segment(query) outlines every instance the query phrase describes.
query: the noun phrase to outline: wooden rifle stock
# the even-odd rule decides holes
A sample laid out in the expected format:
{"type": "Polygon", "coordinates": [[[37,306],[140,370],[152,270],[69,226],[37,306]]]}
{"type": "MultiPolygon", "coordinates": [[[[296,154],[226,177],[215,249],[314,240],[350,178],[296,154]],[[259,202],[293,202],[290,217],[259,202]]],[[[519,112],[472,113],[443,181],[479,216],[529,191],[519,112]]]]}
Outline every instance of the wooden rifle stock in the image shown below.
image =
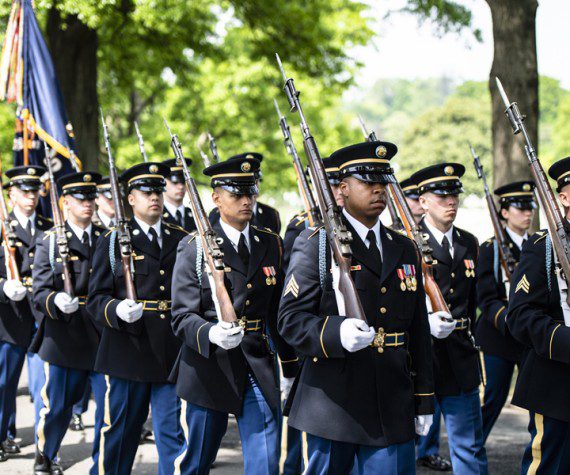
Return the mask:
{"type": "Polygon", "coordinates": [[[44,142],[46,164],[48,169],[50,202],[52,212],[57,245],[59,254],[62,262],[64,291],[72,298],[75,296],[70,269],[70,256],[67,238],[65,229],[65,225],[59,204],[59,199],[50,156],[49,156],[47,143],[44,142]]]}
{"type": "MultiPolygon", "coordinates": [[[[10,220],[2,183],[0,178],[0,219],[2,222],[2,244],[4,248],[7,274],[7,278],[20,281],[21,280],[17,262],[16,239],[16,235],[10,220]]],[[[0,161],[0,176],[1,178],[2,172],[1,158],[0,161]]]]}
{"type": "Polygon", "coordinates": [[[235,310],[225,284],[225,273],[224,256],[219,244],[219,239],[212,227],[205,211],[195,182],[191,175],[183,154],[181,145],[177,135],[171,132],[166,119],[164,119],[165,125],[171,136],[171,146],[178,164],[182,166],[186,190],[188,194],[199,237],[204,253],[206,264],[206,270],[218,304],[217,312],[219,320],[229,323],[235,326],[239,325],[235,310]]]}
{"type": "Polygon", "coordinates": [[[133,268],[131,239],[129,225],[125,215],[119,184],[119,179],[111,149],[107,126],[104,119],[102,109],[100,109],[104,140],[108,157],[109,171],[109,179],[115,212],[115,217],[117,225],[117,237],[120,251],[125,287],[126,298],[131,300],[136,301],[137,297],[132,270],[133,268]]]}

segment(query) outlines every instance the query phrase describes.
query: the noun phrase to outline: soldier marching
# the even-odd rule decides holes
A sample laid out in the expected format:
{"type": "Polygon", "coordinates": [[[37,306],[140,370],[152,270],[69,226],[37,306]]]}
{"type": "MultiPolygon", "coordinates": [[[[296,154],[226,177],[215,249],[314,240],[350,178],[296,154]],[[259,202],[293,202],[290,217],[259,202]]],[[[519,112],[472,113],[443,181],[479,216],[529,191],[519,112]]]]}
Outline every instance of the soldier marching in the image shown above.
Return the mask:
{"type": "MultiPolygon", "coordinates": [[[[570,272],[570,157],[558,161],[547,171],[556,184],[562,215],[527,136],[526,147],[534,179],[508,183],[494,189],[497,205],[484,180],[484,188],[495,235],[480,245],[474,235],[455,226],[466,168],[458,163],[438,161],[399,181],[391,164],[397,160],[398,146],[370,135],[367,141],[344,146],[323,159],[306,123],[292,79],[284,77],[291,109],[300,112],[308,167],[302,166],[283,116],[279,120],[295,168],[305,209],[288,222],[282,241],[280,212],[259,201],[263,154],[243,151],[221,161],[212,137],[209,142],[216,162],[202,169],[210,181],[214,210],[207,214],[176,135],[171,135],[175,159],[142,161],[117,174],[105,125],[104,132],[109,158],[109,177],[88,171],[69,174],[55,182],[50,162],[46,165],[54,222],[36,212],[43,167],[17,166],[4,172],[9,203],[1,201],[2,241],[0,275],[0,463],[21,450],[15,440],[16,389],[26,354],[31,355],[30,387],[35,407],[35,457],[32,470],[37,475],[63,474],[59,451],[67,429],[86,430],[80,417],[92,391],[96,405],[91,474],[131,474],[150,408],[160,474],[206,474],[214,466],[231,414],[238,422],[245,474],[316,473],[342,474],[415,473],[416,466],[462,474],[488,474],[485,443],[508,397],[515,366],[519,369],[512,403],[529,411],[529,445],[521,456],[521,473],[570,473],[570,351],[570,299],[565,275],[570,272]],[[547,212],[547,229],[529,235],[538,199],[547,212]],[[451,460],[438,453],[441,418],[446,424],[451,460]],[[395,230],[379,219],[389,205],[395,230]],[[282,435],[288,438],[281,461],[282,435]]],[[[508,118],[519,130],[525,126],[515,105],[506,102],[508,118]]],[[[474,154],[477,175],[485,179],[478,158],[474,154]]]]}

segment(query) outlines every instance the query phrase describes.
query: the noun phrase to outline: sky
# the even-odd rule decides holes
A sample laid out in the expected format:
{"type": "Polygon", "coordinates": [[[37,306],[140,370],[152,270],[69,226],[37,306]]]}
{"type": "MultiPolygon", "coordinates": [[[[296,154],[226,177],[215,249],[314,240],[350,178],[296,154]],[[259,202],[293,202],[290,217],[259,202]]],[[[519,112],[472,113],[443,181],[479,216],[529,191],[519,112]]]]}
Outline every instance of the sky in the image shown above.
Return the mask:
{"type": "MultiPolygon", "coordinates": [[[[461,82],[465,80],[487,80],[493,57],[492,23],[490,10],[485,0],[457,0],[462,4],[469,7],[473,13],[473,25],[482,31],[483,40],[480,44],[467,30],[460,35],[451,33],[439,38],[433,25],[427,22],[419,26],[417,18],[409,14],[394,12],[405,5],[405,0],[369,0],[372,13],[371,27],[378,33],[374,41],[366,46],[353,50],[353,55],[365,65],[356,75],[357,88],[366,88],[378,79],[393,78],[420,79],[447,76],[461,82]],[[385,14],[393,11],[387,18],[385,14]]],[[[570,29],[567,25],[570,18],[570,0],[540,0],[537,15],[537,41],[539,73],[559,79],[563,87],[570,89],[570,56],[567,49],[570,44],[570,29]]]]}

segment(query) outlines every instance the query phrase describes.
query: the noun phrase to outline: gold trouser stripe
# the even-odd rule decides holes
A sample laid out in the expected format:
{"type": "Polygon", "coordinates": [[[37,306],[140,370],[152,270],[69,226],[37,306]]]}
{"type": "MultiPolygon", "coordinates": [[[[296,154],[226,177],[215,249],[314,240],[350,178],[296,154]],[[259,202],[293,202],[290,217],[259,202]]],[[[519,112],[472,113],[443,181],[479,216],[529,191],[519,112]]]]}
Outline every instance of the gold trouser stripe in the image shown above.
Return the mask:
{"type": "Polygon", "coordinates": [[[538,469],[541,462],[542,453],[541,448],[542,440],[544,432],[543,417],[541,414],[535,413],[534,418],[535,426],[536,430],[536,434],[532,441],[532,451],[531,449],[533,459],[528,471],[528,475],[535,475],[538,469]]]}
{"type": "Polygon", "coordinates": [[[552,358],[552,345],[555,332],[556,332],[561,325],[562,324],[558,324],[554,329],[551,335],[549,347],[549,356],[551,360],[552,358]]]}
{"type": "Polygon", "coordinates": [[[308,447],[307,436],[306,432],[302,432],[302,453],[304,465],[304,473],[307,473],[308,465],[309,467],[308,447]]]}
{"type": "Polygon", "coordinates": [[[50,411],[50,404],[49,399],[47,393],[47,387],[49,383],[49,362],[44,362],[44,366],[45,383],[41,389],[40,393],[44,407],[40,409],[39,414],[39,418],[37,430],[38,444],[38,449],[40,452],[44,452],[45,446],[45,436],[44,432],[45,424],[45,419],[47,415],[50,411]]]}
{"type": "Polygon", "coordinates": [[[108,375],[104,375],[105,379],[106,387],[104,403],[104,427],[101,428],[100,435],[100,440],[99,455],[98,464],[99,474],[101,475],[105,473],[104,459],[105,437],[106,432],[111,428],[110,401],[109,402],[110,394],[110,379],[108,375]]]}
{"type": "Polygon", "coordinates": [[[279,473],[283,473],[284,465],[289,447],[288,446],[288,426],[287,422],[288,418],[284,415],[282,418],[281,448],[279,463],[279,473]]]}
{"type": "Polygon", "coordinates": [[[187,446],[186,450],[180,453],[176,458],[174,462],[174,475],[181,475],[180,465],[186,454],[186,451],[189,450],[189,438],[188,427],[186,418],[187,406],[187,402],[183,399],[181,399],[181,404],[180,421],[184,436],[187,446]]]}

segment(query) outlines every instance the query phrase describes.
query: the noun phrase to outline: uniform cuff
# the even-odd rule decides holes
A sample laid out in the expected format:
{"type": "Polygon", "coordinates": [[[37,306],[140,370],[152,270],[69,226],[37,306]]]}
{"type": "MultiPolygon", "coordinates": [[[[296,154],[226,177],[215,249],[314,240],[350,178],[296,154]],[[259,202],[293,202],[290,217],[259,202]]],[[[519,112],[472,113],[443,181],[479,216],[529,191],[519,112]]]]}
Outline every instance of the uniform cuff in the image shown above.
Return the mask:
{"type": "Polygon", "coordinates": [[[415,412],[416,415],[421,415],[434,414],[435,406],[435,397],[433,392],[431,393],[418,393],[414,394],[415,412]]]}
{"type": "Polygon", "coordinates": [[[554,328],[551,334],[550,341],[550,359],[570,364],[570,327],[567,327],[563,324],[557,324],[554,328]]]}
{"type": "Polygon", "coordinates": [[[500,333],[505,336],[507,332],[506,321],[507,312],[506,305],[503,305],[494,311],[493,318],[493,324],[500,333]]]}
{"type": "Polygon", "coordinates": [[[326,358],[341,358],[345,356],[344,348],[341,343],[340,334],[340,326],[346,317],[340,316],[327,316],[324,321],[321,330],[319,338],[320,340],[320,353],[318,356],[326,358]]]}
{"type": "Polygon", "coordinates": [[[56,291],[51,291],[47,296],[44,303],[45,314],[50,318],[54,320],[59,320],[60,313],[55,303],[55,297],[58,292],[56,291]]]}
{"type": "Polygon", "coordinates": [[[5,304],[9,303],[10,299],[8,298],[4,292],[4,286],[7,281],[5,278],[0,278],[0,303],[4,303],[5,304]]]}
{"type": "Polygon", "coordinates": [[[209,339],[209,334],[210,328],[217,324],[212,322],[207,321],[198,327],[194,336],[194,341],[191,347],[195,348],[198,353],[205,358],[209,358],[210,354],[211,346],[212,345],[209,339]]]}
{"type": "Polygon", "coordinates": [[[122,300],[116,299],[110,299],[107,303],[104,308],[104,313],[103,318],[106,325],[119,331],[121,328],[119,321],[120,320],[117,315],[116,310],[117,307],[122,300]]]}

